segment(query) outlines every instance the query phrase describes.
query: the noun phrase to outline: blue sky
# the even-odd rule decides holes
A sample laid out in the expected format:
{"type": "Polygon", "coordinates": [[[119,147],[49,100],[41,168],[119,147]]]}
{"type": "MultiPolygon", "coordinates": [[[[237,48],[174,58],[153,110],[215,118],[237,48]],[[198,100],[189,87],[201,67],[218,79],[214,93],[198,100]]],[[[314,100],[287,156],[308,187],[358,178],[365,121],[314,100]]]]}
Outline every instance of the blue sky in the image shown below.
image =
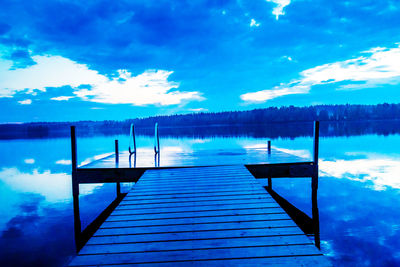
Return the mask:
{"type": "Polygon", "coordinates": [[[398,103],[400,82],[400,4],[395,1],[288,0],[210,1],[43,1],[0,0],[0,107],[0,122],[87,120],[120,119],[166,114],[212,111],[239,110],[287,105],[342,104],[346,103],[373,104],[385,102],[398,103]]]}

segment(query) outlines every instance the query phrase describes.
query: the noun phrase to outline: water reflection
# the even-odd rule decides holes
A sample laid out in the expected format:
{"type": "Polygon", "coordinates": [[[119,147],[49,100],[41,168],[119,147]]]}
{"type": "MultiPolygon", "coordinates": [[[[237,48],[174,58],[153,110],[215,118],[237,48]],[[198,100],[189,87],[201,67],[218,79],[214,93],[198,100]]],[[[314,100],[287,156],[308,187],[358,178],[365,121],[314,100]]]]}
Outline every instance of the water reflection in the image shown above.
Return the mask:
{"type": "Polygon", "coordinates": [[[400,156],[390,156],[378,154],[362,153],[359,152],[355,153],[347,153],[347,159],[327,160],[320,160],[321,170],[321,176],[332,176],[338,178],[343,178],[352,180],[362,182],[376,190],[384,190],[389,187],[400,189],[400,156]]]}
{"type": "MultiPolygon", "coordinates": [[[[346,137],[335,137],[335,129],[322,129],[322,134],[329,137],[321,138],[320,180],[318,200],[320,222],[321,250],[328,255],[339,266],[400,266],[400,212],[398,208],[400,204],[400,154],[398,149],[400,145],[399,129],[388,136],[376,135],[373,128],[360,131],[358,136],[351,136],[353,132],[342,129],[337,135],[346,137]]],[[[11,261],[16,266],[63,266],[75,252],[73,228],[73,216],[70,171],[70,146],[68,138],[55,138],[53,139],[40,139],[0,141],[0,194],[1,198],[0,235],[0,266],[9,266],[11,261]]],[[[312,146],[312,139],[300,133],[286,133],[284,127],[275,132],[272,128],[259,132],[255,127],[249,134],[243,134],[244,129],[238,132],[240,136],[227,132],[215,137],[204,132],[197,136],[188,131],[186,137],[165,137],[161,127],[161,154],[164,148],[183,152],[217,148],[227,151],[233,148],[254,148],[267,145],[267,136],[272,137],[272,146],[288,153],[309,157],[312,146]],[[293,140],[286,138],[293,135],[293,140]]],[[[82,225],[86,227],[115,197],[115,185],[100,185],[81,185],[80,205],[82,225]]],[[[274,179],[274,190],[310,217],[312,217],[311,185],[309,179],[283,179],[274,179]]],[[[119,139],[121,150],[127,150],[129,141],[127,135],[114,135],[112,136],[93,136],[89,138],[78,137],[78,158],[80,162],[87,162],[94,159],[94,155],[101,157],[114,151],[114,139],[119,139]]],[[[136,140],[138,147],[138,158],[140,148],[153,150],[153,138],[139,135],[136,140]]],[[[297,126],[286,131],[295,131],[301,127],[297,126]]],[[[130,162],[134,166],[134,158],[130,162]]],[[[215,130],[209,129],[210,134],[215,130]]]]}

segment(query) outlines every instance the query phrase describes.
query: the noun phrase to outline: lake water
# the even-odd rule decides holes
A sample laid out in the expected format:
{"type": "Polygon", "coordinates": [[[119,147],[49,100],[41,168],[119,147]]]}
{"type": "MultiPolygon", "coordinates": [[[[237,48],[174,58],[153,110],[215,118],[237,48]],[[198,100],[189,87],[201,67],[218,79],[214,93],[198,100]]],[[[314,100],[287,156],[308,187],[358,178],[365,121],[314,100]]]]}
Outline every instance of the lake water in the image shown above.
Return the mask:
{"type": "MultiPolygon", "coordinates": [[[[358,124],[350,124],[337,128],[327,125],[323,127],[320,143],[320,178],[318,196],[320,216],[321,250],[338,266],[400,266],[400,179],[400,131],[393,127],[388,130],[364,128],[358,124]]],[[[64,266],[75,253],[71,181],[70,152],[70,141],[68,137],[29,139],[0,140],[0,194],[1,198],[0,211],[0,266],[64,266]]],[[[200,134],[187,133],[187,129],[182,131],[161,128],[161,150],[166,149],[189,152],[201,149],[230,149],[265,145],[268,140],[272,140],[273,147],[311,159],[312,137],[308,136],[312,131],[310,124],[294,126],[278,125],[279,133],[270,125],[267,132],[263,126],[247,127],[246,130],[234,131],[228,126],[212,131],[209,127],[200,134]],[[310,128],[302,134],[296,134],[296,128],[310,128]]],[[[115,197],[115,184],[81,185],[80,207],[83,226],[91,222],[115,197]]],[[[119,139],[121,151],[128,148],[128,135],[103,135],[86,137],[78,134],[78,162],[87,162],[113,152],[114,148],[114,139],[119,139]]],[[[293,204],[311,216],[311,178],[273,179],[274,190],[293,204]]],[[[138,147],[152,149],[153,137],[145,135],[136,137],[138,147]]],[[[126,185],[123,189],[128,190],[130,185],[126,185]]]]}

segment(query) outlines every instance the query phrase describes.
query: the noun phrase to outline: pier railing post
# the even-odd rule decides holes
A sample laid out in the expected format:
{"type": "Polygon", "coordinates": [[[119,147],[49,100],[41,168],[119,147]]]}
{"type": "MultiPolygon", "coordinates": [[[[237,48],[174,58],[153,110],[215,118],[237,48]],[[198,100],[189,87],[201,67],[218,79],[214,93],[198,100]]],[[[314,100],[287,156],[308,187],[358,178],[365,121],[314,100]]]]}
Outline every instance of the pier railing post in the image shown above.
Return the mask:
{"type": "Polygon", "coordinates": [[[80,244],[82,228],[81,230],[81,226],[79,203],[79,183],[77,175],[77,150],[76,137],[75,126],[71,126],[70,128],[71,138],[71,154],[72,176],[72,187],[73,199],[74,221],[74,229],[76,248],[78,252],[79,249],[81,244],[80,244]]]}
{"type": "Polygon", "coordinates": [[[155,123],[155,131],[154,150],[155,154],[159,154],[160,151],[159,136],[158,123],[155,123]]]}
{"type": "Polygon", "coordinates": [[[268,144],[267,142],[268,146],[267,147],[268,151],[268,154],[271,154],[271,140],[268,140],[268,144]]]}
{"type": "MultiPolygon", "coordinates": [[[[271,154],[271,140],[268,140],[267,144],[268,156],[272,155],[271,154]]],[[[268,175],[268,188],[271,189],[272,189],[272,180],[271,175],[268,175]]]]}
{"type": "MultiPolygon", "coordinates": [[[[117,169],[119,165],[119,151],[118,140],[115,140],[115,163],[117,169]]],[[[116,186],[117,197],[120,197],[121,195],[121,189],[120,182],[118,182],[117,181],[116,186]]]]}
{"type": "Polygon", "coordinates": [[[319,213],[317,199],[318,186],[319,172],[318,162],[319,158],[319,121],[315,121],[314,126],[314,134],[313,161],[314,167],[312,179],[312,215],[315,244],[320,250],[320,244],[319,223],[319,213]]]}
{"type": "Polygon", "coordinates": [[[317,189],[318,187],[318,170],[319,150],[319,121],[315,121],[314,124],[314,131],[313,150],[313,162],[314,168],[313,172],[312,187],[317,189]]]}

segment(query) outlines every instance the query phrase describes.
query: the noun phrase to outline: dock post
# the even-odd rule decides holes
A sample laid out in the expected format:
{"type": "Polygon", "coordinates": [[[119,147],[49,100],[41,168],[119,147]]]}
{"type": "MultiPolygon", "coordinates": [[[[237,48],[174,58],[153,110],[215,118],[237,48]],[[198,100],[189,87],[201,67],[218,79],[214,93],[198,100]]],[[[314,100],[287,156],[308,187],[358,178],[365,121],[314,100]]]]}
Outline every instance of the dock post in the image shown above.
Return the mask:
{"type": "MultiPolygon", "coordinates": [[[[118,140],[115,140],[115,162],[116,168],[118,168],[119,162],[119,151],[118,140]]],[[[121,195],[121,189],[120,182],[118,182],[117,181],[116,186],[117,197],[120,197],[121,195]]]]}
{"type": "Polygon", "coordinates": [[[70,128],[71,138],[71,154],[72,176],[72,187],[73,199],[74,221],[74,229],[76,249],[77,251],[80,249],[81,231],[82,233],[81,225],[79,205],[79,182],[77,176],[77,150],[76,137],[75,126],[71,126],[70,128]]]}
{"type": "Polygon", "coordinates": [[[271,154],[271,140],[268,140],[268,154],[271,154]]]}
{"type": "MultiPolygon", "coordinates": [[[[272,155],[271,154],[271,140],[268,140],[267,144],[268,156],[272,155]]],[[[272,189],[272,180],[271,175],[268,175],[268,188],[271,189],[272,189]]]]}
{"type": "Polygon", "coordinates": [[[319,121],[315,121],[314,126],[314,134],[313,161],[314,167],[312,179],[312,215],[314,235],[315,243],[316,247],[320,249],[320,244],[319,221],[319,213],[317,199],[318,186],[319,172],[318,162],[319,156],[319,121]]]}
{"type": "Polygon", "coordinates": [[[319,148],[319,121],[315,121],[314,124],[314,131],[313,150],[313,163],[314,167],[312,181],[312,187],[318,189],[318,168],[319,148]]]}

